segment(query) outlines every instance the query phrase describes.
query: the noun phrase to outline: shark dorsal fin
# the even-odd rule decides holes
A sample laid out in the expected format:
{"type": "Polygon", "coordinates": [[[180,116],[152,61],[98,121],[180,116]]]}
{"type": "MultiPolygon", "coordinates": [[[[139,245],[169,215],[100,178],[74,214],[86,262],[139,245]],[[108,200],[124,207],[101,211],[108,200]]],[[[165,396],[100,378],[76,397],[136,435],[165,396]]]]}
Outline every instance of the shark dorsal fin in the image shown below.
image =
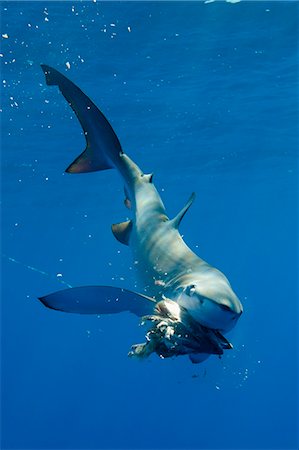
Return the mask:
{"type": "Polygon", "coordinates": [[[117,240],[125,245],[129,245],[129,241],[132,228],[132,221],[130,220],[128,221],[127,221],[115,224],[112,225],[112,231],[114,235],[117,240]]]}
{"type": "Polygon", "coordinates": [[[151,174],[144,174],[143,177],[145,179],[150,183],[154,182],[153,181],[153,173],[149,173],[151,174]]]}
{"type": "Polygon", "coordinates": [[[174,228],[178,229],[181,222],[181,221],[188,210],[189,208],[192,204],[195,198],[195,193],[193,192],[190,197],[187,203],[177,215],[176,217],[171,220],[171,223],[174,228]]]}

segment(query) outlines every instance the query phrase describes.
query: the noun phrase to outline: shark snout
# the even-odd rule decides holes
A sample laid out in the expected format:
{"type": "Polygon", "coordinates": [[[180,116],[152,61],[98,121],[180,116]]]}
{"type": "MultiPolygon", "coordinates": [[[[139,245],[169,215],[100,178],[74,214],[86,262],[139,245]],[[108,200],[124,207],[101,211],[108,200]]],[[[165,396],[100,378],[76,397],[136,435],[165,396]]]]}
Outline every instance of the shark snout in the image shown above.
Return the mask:
{"type": "Polygon", "coordinates": [[[238,300],[237,304],[234,304],[232,305],[224,303],[225,304],[220,303],[219,306],[223,311],[226,311],[232,314],[233,318],[236,319],[242,314],[243,310],[243,308],[240,302],[238,300]]]}
{"type": "Polygon", "coordinates": [[[238,306],[232,305],[225,303],[220,303],[209,298],[205,298],[201,303],[200,307],[190,312],[202,325],[225,332],[231,330],[236,324],[238,320],[242,313],[242,309],[238,306]]]}
{"type": "Polygon", "coordinates": [[[179,304],[184,307],[195,320],[205,327],[215,329],[224,332],[231,330],[236,324],[243,311],[242,305],[233,292],[231,295],[225,295],[223,296],[217,295],[213,298],[203,295],[194,285],[190,288],[186,288],[178,300],[179,304]]]}

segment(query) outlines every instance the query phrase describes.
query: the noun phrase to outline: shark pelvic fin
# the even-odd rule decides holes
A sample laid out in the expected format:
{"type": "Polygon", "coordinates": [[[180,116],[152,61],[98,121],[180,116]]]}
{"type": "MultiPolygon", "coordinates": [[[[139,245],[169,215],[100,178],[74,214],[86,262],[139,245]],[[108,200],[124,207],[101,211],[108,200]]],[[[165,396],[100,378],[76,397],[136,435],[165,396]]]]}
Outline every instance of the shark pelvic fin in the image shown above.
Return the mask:
{"type": "Polygon", "coordinates": [[[115,224],[112,225],[112,231],[116,239],[120,242],[125,245],[129,245],[129,243],[132,227],[133,225],[131,220],[128,221],[115,224]]]}
{"type": "Polygon", "coordinates": [[[152,314],[156,303],[155,300],[142,294],[136,293],[125,289],[108,286],[86,286],[82,287],[77,287],[63,290],[38,298],[47,308],[65,312],[81,314],[110,314],[128,311],[133,313],[139,317],[141,317],[147,314],[152,314]]]}
{"type": "Polygon", "coordinates": [[[109,122],[92,101],[71,81],[61,73],[49,66],[45,65],[40,65],[45,75],[47,85],[56,85],[59,89],[75,113],[83,129],[86,141],[86,149],[65,171],[69,173],[79,173],[90,172],[109,169],[114,167],[114,161],[118,159],[120,154],[123,152],[119,141],[109,122]]]}
{"type": "Polygon", "coordinates": [[[181,222],[184,216],[192,204],[195,198],[195,193],[192,193],[187,203],[177,215],[175,218],[170,221],[170,222],[174,228],[178,229],[181,222]]]}

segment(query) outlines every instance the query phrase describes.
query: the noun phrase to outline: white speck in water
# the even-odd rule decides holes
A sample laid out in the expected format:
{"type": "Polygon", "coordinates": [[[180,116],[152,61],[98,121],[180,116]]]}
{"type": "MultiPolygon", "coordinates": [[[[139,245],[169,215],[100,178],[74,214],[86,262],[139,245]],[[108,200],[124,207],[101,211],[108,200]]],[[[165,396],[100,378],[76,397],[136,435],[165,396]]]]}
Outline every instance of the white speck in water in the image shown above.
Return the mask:
{"type": "Polygon", "coordinates": [[[129,26],[127,28],[129,33],[130,31],[131,33],[131,27],[129,26]]]}
{"type": "Polygon", "coordinates": [[[2,38],[7,39],[9,38],[9,36],[6,32],[5,34],[2,34],[2,38]]]}
{"type": "Polygon", "coordinates": [[[63,276],[62,273],[58,273],[56,274],[57,278],[61,278],[63,276]]]}
{"type": "Polygon", "coordinates": [[[66,62],[66,64],[65,64],[68,70],[69,68],[70,70],[71,64],[70,66],[70,62],[66,62]]]}
{"type": "Polygon", "coordinates": [[[220,387],[217,385],[215,386],[217,390],[220,390],[220,387]]]}

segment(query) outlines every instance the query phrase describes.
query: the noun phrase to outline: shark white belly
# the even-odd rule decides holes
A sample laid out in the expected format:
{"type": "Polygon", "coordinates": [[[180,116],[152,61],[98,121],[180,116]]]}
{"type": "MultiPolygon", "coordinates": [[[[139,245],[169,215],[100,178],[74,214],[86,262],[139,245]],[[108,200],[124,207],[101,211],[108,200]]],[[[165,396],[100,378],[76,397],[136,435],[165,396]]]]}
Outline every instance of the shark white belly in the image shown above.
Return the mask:
{"type": "Polygon", "coordinates": [[[48,85],[57,85],[75,112],[85,133],[87,145],[85,150],[66,170],[70,173],[80,173],[114,168],[118,169],[124,180],[126,195],[125,204],[132,212],[132,219],[112,226],[113,233],[119,241],[131,247],[136,269],[145,289],[139,294],[115,287],[101,286],[93,286],[68,289],[39,298],[47,307],[67,312],[87,314],[114,313],[129,310],[152,324],[147,334],[147,342],[133,347],[131,355],[144,356],[154,352],[163,357],[184,354],[188,354],[193,362],[199,362],[211,354],[222,354],[224,350],[232,347],[221,334],[233,328],[242,312],[242,306],[226,277],[199,257],[185,244],[178,230],[181,220],[193,202],[193,193],[186,205],[173,220],[168,218],[162,201],[152,181],[152,175],[145,175],[140,169],[123,151],[115,133],[107,120],[94,104],[82,91],[63,75],[48,66],[42,66],[48,85]]]}

